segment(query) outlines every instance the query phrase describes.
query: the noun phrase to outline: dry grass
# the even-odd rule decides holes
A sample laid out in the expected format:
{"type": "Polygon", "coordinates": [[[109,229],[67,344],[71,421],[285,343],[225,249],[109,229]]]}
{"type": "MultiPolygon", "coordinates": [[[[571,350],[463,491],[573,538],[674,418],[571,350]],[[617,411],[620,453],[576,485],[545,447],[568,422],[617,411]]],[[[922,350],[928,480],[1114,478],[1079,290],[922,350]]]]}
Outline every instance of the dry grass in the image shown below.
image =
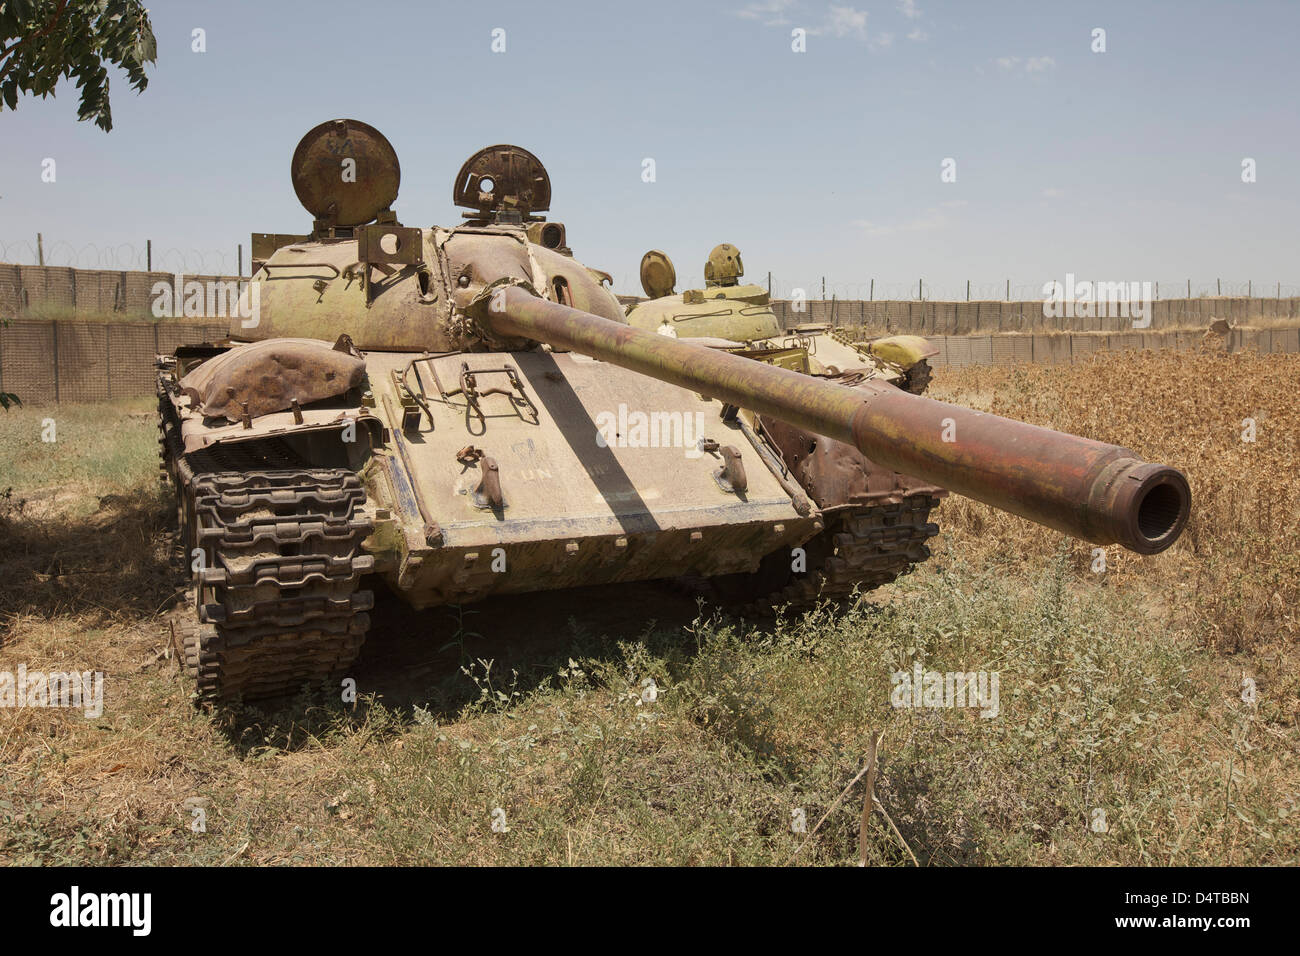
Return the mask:
{"type": "Polygon", "coordinates": [[[704,616],[651,588],[529,598],[510,612],[488,605],[451,622],[445,612],[397,617],[382,611],[357,672],[363,699],[353,708],[318,690],[278,706],[211,716],[195,713],[169,659],[162,605],[177,583],[168,568],[167,503],[153,492],[153,422],[105,408],[58,409],[68,460],[46,460],[0,417],[0,472],[27,469],[0,513],[0,668],[91,668],[108,672],[104,715],[96,720],[56,710],[0,710],[0,861],[214,865],[306,863],[785,864],[807,837],[791,832],[792,811],[826,822],[795,860],[811,866],[857,862],[862,788],[835,804],[882,731],[876,795],[898,826],[897,834],[873,815],[862,844],[872,864],[994,864],[1294,864],[1300,856],[1300,777],[1295,598],[1297,376],[1297,358],[1172,354],[1103,356],[1083,367],[941,370],[935,390],[1004,413],[1124,444],[1189,472],[1197,506],[1185,543],[1153,560],[1111,552],[1106,575],[1090,572],[1091,548],[966,501],[949,500],[938,517],[946,531],[929,566],[854,607],[761,627],[704,616]],[[917,663],[936,671],[992,669],[1002,673],[1001,716],[987,721],[967,710],[893,710],[889,674],[917,663]],[[121,474],[74,450],[99,448],[106,420],[131,463],[121,474]],[[1240,420],[1257,418],[1257,442],[1241,448],[1240,420]],[[1259,682],[1256,706],[1240,699],[1243,674],[1259,682]],[[206,813],[206,831],[193,830],[195,805],[206,813]],[[1090,827],[1098,809],[1108,816],[1104,833],[1090,827]],[[646,678],[658,687],[654,701],[642,699],[646,678]],[[510,830],[491,828],[499,807],[510,830]]]}
{"type": "MultiPolygon", "coordinates": [[[[1204,352],[1103,353],[1079,366],[974,367],[942,373],[932,395],[1007,416],[1136,449],[1143,457],[1177,466],[1190,477],[1194,510],[1182,539],[1163,556],[1142,559],[1112,547],[1107,556],[1108,578],[1118,584],[1139,578],[1151,588],[1153,599],[1176,610],[1183,628],[1205,627],[1205,639],[1226,652],[1300,639],[1300,520],[1300,355],[1204,352]],[[1243,441],[1247,418],[1255,422],[1254,441],[1243,441]]],[[[990,560],[1002,554],[1040,562],[1056,549],[1059,535],[963,498],[943,507],[942,524],[960,548],[990,560]]],[[[1091,546],[1079,541],[1072,550],[1076,570],[1087,574],[1092,559],[1091,546]]]]}

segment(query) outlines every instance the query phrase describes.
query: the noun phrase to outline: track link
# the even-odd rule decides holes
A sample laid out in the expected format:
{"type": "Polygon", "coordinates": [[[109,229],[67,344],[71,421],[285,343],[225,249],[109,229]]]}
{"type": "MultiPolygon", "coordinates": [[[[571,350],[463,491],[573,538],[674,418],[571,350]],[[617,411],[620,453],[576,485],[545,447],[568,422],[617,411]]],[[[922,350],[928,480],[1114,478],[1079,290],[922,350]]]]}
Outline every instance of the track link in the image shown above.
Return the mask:
{"type": "Polygon", "coordinates": [[[188,571],[194,568],[194,549],[203,555],[186,603],[177,613],[184,671],[194,679],[200,706],[296,694],[304,685],[336,679],[356,660],[368,630],[374,592],[358,589],[362,576],[373,569],[373,557],[365,553],[361,544],[373,529],[360,476],[348,469],[265,466],[287,464],[290,456],[273,442],[241,448],[216,446],[189,454],[182,453],[179,422],[169,401],[160,395],[160,440],[163,476],[176,483],[181,530],[178,550],[188,571]]]}
{"type": "Polygon", "coordinates": [[[855,590],[868,591],[889,583],[930,557],[927,540],[939,532],[938,525],[928,521],[929,513],[941,500],[928,494],[907,495],[898,503],[855,506],[828,516],[827,527],[819,535],[825,557],[818,568],[813,568],[767,598],[765,604],[809,605],[819,600],[849,598],[855,590]]]}
{"type": "Polygon", "coordinates": [[[250,473],[227,472],[197,477],[193,486],[195,539],[205,558],[197,595],[197,691],[201,702],[262,698],[294,693],[305,684],[337,678],[356,659],[368,628],[374,593],[358,589],[361,576],[373,569],[373,559],[360,546],[374,526],[361,511],[366,496],[357,474],[343,469],[288,469],[250,473]]]}
{"type": "MultiPolygon", "coordinates": [[[[770,616],[781,606],[806,607],[823,600],[841,600],[851,597],[855,591],[866,592],[889,583],[930,557],[927,540],[939,532],[938,525],[928,521],[929,513],[942,499],[927,491],[888,501],[852,505],[826,515],[826,528],[804,545],[809,570],[801,574],[788,571],[785,583],[763,594],[736,595],[734,587],[724,588],[718,578],[705,581],[705,595],[746,615],[770,616]]],[[[790,554],[782,550],[763,560],[789,568],[790,554]]],[[[755,583],[764,579],[762,568],[750,578],[755,583]]]]}

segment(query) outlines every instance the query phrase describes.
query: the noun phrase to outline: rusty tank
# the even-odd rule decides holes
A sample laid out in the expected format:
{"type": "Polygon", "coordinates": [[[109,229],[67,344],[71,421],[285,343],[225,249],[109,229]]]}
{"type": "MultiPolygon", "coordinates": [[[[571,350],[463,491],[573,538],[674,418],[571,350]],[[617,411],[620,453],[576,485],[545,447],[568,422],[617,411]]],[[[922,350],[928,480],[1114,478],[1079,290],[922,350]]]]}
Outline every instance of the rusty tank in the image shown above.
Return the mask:
{"type": "Polygon", "coordinates": [[[543,218],[551,203],[550,179],[537,157],[515,145],[488,146],[463,164],[452,190],[465,222],[449,228],[402,226],[392,209],[401,175],[393,149],[375,129],[355,120],[334,120],[310,130],[294,155],[291,180],[314,222],[306,235],[262,235],[260,265],[230,318],[230,339],[158,357],[159,421],[164,477],[175,488],[179,533],[194,585],[178,616],[184,663],[201,705],[276,696],[346,675],[366,638],[376,576],[417,609],[585,584],[671,578],[705,581],[723,600],[799,604],[880,586],[927,557],[931,511],[950,490],[1088,540],[1156,554],[1180,536],[1191,498],[1184,475],[1122,448],[933,401],[869,375],[815,374],[633,326],[613,293],[610,276],[575,259],[563,223],[543,218]]]}

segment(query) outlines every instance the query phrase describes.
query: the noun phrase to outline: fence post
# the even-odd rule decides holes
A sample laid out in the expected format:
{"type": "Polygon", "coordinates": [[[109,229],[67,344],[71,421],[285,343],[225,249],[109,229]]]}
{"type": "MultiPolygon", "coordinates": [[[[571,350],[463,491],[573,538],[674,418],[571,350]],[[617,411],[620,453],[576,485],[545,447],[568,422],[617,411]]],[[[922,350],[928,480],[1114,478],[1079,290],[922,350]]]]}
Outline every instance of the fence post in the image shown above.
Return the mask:
{"type": "Polygon", "coordinates": [[[772,288],[771,271],[769,270],[767,274],[767,281],[768,295],[770,300],[772,293],[772,288]]]}
{"type": "Polygon", "coordinates": [[[869,301],[874,301],[874,278],[871,278],[870,284],[869,301]]]}
{"type": "Polygon", "coordinates": [[[1221,297],[1221,278],[1216,278],[1216,295],[1221,297]]]}
{"type": "Polygon", "coordinates": [[[1190,301],[1191,296],[1190,283],[1190,277],[1187,281],[1187,297],[1190,301]]]}
{"type": "Polygon", "coordinates": [[[37,237],[38,264],[42,267],[45,265],[43,250],[43,238],[42,234],[38,232],[37,237]]]}
{"type": "Polygon", "coordinates": [[[152,245],[151,240],[146,240],[146,272],[152,272],[152,245]]]}
{"type": "Polygon", "coordinates": [[[1006,301],[1008,302],[1010,301],[1009,286],[1009,277],[1006,281],[1006,301]]]}
{"type": "MultiPolygon", "coordinates": [[[[237,277],[242,279],[242,243],[237,245],[237,277]]],[[[770,295],[770,288],[769,293],[770,295]]]]}
{"type": "Polygon", "coordinates": [[[968,278],[966,285],[966,301],[969,302],[970,300],[970,288],[971,284],[968,278]]]}

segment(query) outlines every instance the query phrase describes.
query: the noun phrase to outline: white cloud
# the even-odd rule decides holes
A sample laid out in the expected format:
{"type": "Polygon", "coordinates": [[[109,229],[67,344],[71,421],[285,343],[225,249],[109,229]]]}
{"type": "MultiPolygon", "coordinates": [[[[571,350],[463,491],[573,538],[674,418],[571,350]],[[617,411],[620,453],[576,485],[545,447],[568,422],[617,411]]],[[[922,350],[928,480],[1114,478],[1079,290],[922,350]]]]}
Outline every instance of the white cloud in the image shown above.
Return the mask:
{"type": "Polygon", "coordinates": [[[915,19],[921,17],[921,12],[916,6],[916,0],[900,0],[898,7],[903,16],[909,19],[915,19]]]}
{"type": "Polygon", "coordinates": [[[996,58],[994,62],[1002,72],[1012,72],[1017,70],[1023,62],[1024,71],[1028,73],[1044,72],[1055,67],[1055,59],[1049,56],[1037,56],[1024,59],[1018,56],[1006,56],[996,58]]]}
{"type": "Polygon", "coordinates": [[[866,35],[867,12],[858,10],[852,7],[842,7],[831,5],[826,27],[836,36],[841,37],[853,34],[865,39],[866,35]]]}
{"type": "Polygon", "coordinates": [[[1065,195],[1061,189],[1050,187],[1041,190],[1041,195],[1045,198],[1059,198],[1065,195]]]}
{"type": "MultiPolygon", "coordinates": [[[[839,5],[831,3],[819,20],[815,15],[799,18],[808,36],[830,36],[836,38],[850,38],[865,42],[870,50],[882,50],[892,46],[896,36],[891,32],[867,33],[868,12],[849,5],[839,5]],[[814,25],[807,25],[810,19],[814,25]]],[[[743,19],[760,21],[766,26],[781,26],[796,22],[785,14],[792,13],[797,4],[794,0],[753,0],[745,6],[733,11],[734,15],[743,19]]],[[[925,33],[915,30],[913,34],[912,39],[925,38],[925,33]]]]}
{"type": "Polygon", "coordinates": [[[952,219],[942,210],[946,208],[953,209],[966,205],[964,200],[957,200],[942,203],[927,210],[915,218],[895,223],[881,223],[863,220],[854,220],[850,223],[863,231],[865,235],[872,237],[882,237],[904,233],[923,233],[943,230],[952,227],[952,219]]]}
{"type": "Polygon", "coordinates": [[[782,15],[793,4],[793,0],[756,0],[735,11],[735,15],[744,19],[761,20],[765,26],[784,25],[790,21],[782,15]]]}
{"type": "Polygon", "coordinates": [[[928,39],[928,33],[918,27],[907,34],[907,39],[916,42],[921,42],[928,39]]]}

